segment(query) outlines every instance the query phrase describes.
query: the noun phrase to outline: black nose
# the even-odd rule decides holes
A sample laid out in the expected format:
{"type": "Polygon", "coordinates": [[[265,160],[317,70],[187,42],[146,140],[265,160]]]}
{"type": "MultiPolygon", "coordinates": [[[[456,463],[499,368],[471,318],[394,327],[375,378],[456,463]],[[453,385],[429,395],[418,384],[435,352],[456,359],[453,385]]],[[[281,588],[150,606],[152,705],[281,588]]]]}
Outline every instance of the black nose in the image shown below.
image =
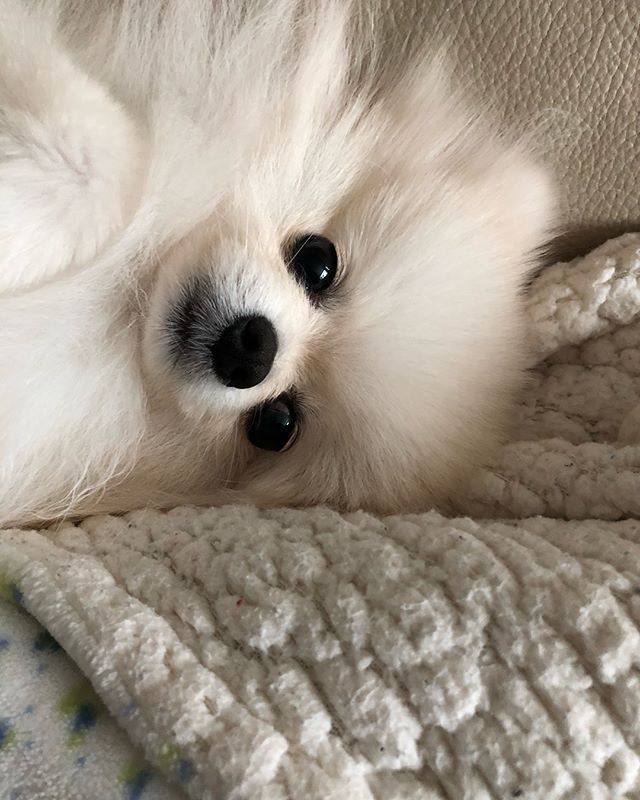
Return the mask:
{"type": "Polygon", "coordinates": [[[228,327],[223,332],[212,348],[213,368],[220,381],[227,386],[242,389],[255,386],[264,380],[272,367],[278,345],[276,331],[269,320],[261,316],[245,317],[237,319],[228,327]]]}

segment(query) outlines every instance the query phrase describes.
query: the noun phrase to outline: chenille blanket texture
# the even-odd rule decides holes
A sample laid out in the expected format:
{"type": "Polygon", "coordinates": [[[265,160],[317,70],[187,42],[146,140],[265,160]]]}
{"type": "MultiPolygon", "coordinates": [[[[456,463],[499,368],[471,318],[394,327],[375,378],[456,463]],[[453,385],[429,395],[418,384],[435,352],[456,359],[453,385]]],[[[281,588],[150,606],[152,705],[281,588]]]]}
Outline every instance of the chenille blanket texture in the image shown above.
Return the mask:
{"type": "MultiPolygon", "coordinates": [[[[533,284],[528,301],[532,341],[539,361],[520,409],[517,431],[494,468],[477,475],[463,517],[451,520],[435,513],[379,519],[360,513],[343,516],[325,509],[262,511],[252,507],[136,512],[121,518],[95,518],[43,532],[8,531],[0,535],[0,562],[3,589],[63,647],[146,760],[135,793],[122,778],[122,797],[165,798],[185,795],[212,800],[534,800],[640,798],[640,522],[640,384],[640,235],[627,235],[580,259],[546,269],[533,284]]],[[[25,713],[14,704],[0,723],[0,777],[10,786],[25,713]]],[[[14,797],[112,798],[85,778],[61,795],[52,787],[14,797]]],[[[26,647],[23,672],[6,670],[0,700],[20,696],[28,671],[26,647]]],[[[77,690],[65,707],[78,706],[77,690]]]]}

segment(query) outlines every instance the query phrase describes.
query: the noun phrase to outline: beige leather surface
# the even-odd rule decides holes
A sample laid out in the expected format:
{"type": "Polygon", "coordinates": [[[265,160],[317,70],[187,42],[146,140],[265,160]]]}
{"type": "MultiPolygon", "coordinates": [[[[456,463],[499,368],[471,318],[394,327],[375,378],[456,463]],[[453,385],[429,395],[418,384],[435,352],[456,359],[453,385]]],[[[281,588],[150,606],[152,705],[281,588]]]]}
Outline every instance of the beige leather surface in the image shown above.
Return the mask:
{"type": "Polygon", "coordinates": [[[460,78],[471,85],[481,104],[493,106],[501,119],[520,128],[544,122],[545,149],[560,186],[563,216],[567,230],[557,249],[563,256],[583,252],[612,235],[628,230],[640,230],[640,143],[638,135],[640,107],[640,0],[385,0],[387,21],[392,22],[389,34],[401,47],[406,35],[416,42],[424,32],[436,39],[449,38],[451,57],[460,78]]]}

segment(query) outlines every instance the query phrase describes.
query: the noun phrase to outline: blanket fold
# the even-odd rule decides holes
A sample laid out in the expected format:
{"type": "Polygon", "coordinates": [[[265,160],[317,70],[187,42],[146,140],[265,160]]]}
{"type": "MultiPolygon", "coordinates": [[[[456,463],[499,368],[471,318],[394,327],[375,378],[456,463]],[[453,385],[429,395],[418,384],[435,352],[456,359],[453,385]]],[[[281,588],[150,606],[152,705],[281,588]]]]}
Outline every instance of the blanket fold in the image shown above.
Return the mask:
{"type": "Polygon", "coordinates": [[[551,267],[538,277],[527,300],[533,349],[542,359],[531,373],[531,383],[520,407],[516,432],[495,467],[478,474],[462,511],[474,517],[527,517],[540,515],[564,518],[613,520],[640,516],[640,234],[628,234],[604,244],[588,256],[551,267]]]}

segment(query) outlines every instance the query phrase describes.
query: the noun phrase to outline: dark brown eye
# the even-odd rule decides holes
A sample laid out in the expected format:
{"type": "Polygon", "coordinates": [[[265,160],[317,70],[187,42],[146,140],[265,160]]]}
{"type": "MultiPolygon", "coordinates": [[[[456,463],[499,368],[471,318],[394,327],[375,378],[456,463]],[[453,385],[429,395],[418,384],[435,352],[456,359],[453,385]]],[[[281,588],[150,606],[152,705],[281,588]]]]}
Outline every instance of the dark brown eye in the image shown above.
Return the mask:
{"type": "Polygon", "coordinates": [[[247,437],[251,444],[260,449],[279,452],[284,450],[293,444],[298,430],[298,424],[296,412],[292,399],[287,395],[281,395],[280,397],[256,407],[253,411],[247,425],[247,437]]]}
{"type": "Polygon", "coordinates": [[[338,257],[334,245],[325,237],[314,235],[298,237],[293,243],[290,252],[290,262],[289,267],[297,279],[309,294],[314,295],[320,294],[328,289],[334,281],[338,270],[338,257]]]}

